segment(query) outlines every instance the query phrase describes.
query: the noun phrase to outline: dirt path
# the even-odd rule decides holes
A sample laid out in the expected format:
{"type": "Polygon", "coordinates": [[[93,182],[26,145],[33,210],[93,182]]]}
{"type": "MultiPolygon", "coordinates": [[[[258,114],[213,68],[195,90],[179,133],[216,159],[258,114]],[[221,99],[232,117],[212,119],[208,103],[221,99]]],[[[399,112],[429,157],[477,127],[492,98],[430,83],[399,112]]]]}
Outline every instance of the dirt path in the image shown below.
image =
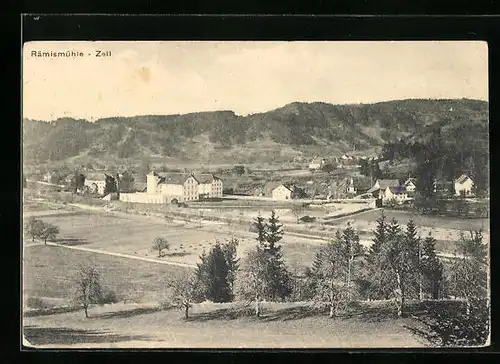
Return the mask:
{"type": "MultiPolygon", "coordinates": [[[[52,242],[47,242],[46,245],[65,248],[70,249],[84,251],[93,253],[104,254],[104,255],[120,257],[130,259],[134,259],[149,262],[161,264],[177,266],[191,268],[196,268],[196,265],[193,265],[175,262],[156,259],[148,258],[137,256],[112,252],[95,249],[79,247],[72,246],[68,246],[63,244],[59,244],[52,242]]],[[[30,247],[35,246],[45,245],[44,243],[40,242],[36,243],[30,243],[25,245],[26,248],[30,247]]]]}

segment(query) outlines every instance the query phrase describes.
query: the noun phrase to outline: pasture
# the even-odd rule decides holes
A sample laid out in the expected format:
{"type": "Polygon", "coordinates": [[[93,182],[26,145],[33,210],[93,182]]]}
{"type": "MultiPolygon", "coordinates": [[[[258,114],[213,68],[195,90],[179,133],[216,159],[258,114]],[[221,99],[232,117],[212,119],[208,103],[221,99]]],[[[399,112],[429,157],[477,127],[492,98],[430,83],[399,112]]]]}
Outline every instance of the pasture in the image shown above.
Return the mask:
{"type": "Polygon", "coordinates": [[[121,300],[125,299],[137,302],[158,302],[159,296],[166,291],[166,280],[174,278],[187,271],[187,268],[152,263],[68,249],[60,247],[38,245],[25,248],[23,260],[23,295],[25,299],[29,297],[38,297],[48,303],[67,304],[74,292],[79,263],[88,263],[97,268],[101,274],[103,286],[112,290],[118,295],[121,300]]]}
{"type": "MultiPolygon", "coordinates": [[[[400,211],[385,209],[385,214],[389,220],[394,218],[401,224],[406,224],[411,218],[418,226],[437,229],[454,230],[476,230],[483,229],[483,231],[489,231],[489,219],[465,219],[446,217],[423,215],[405,211],[400,211]]],[[[357,215],[355,219],[357,224],[360,226],[364,226],[367,228],[374,228],[376,221],[380,216],[380,211],[371,211],[357,215]]],[[[329,225],[340,225],[345,224],[351,219],[348,217],[333,220],[329,225]]]]}
{"type": "MultiPolygon", "coordinates": [[[[224,242],[234,237],[239,239],[238,256],[242,257],[246,251],[256,245],[255,234],[247,231],[242,231],[240,227],[213,222],[196,223],[170,222],[160,217],[120,214],[109,214],[93,211],[67,211],[59,210],[50,214],[45,211],[38,211],[39,216],[45,222],[54,224],[60,228],[60,234],[54,242],[62,245],[95,249],[102,251],[124,254],[194,265],[199,262],[199,257],[204,251],[208,252],[217,241],[224,242]],[[158,252],[152,249],[153,239],[160,236],[166,238],[171,247],[163,253],[162,257],[158,257],[158,252]]],[[[312,261],[316,247],[320,242],[316,242],[309,239],[285,235],[283,251],[286,260],[295,265],[302,266],[309,265],[312,261]]]]}
{"type": "Polygon", "coordinates": [[[252,317],[251,308],[242,303],[235,302],[227,304],[195,304],[191,310],[190,319],[184,320],[182,311],[177,309],[159,310],[155,305],[125,305],[121,303],[93,308],[89,311],[90,319],[85,319],[81,311],[26,317],[24,321],[24,336],[31,344],[46,347],[84,348],[88,347],[113,348],[208,348],[365,348],[384,347],[388,348],[421,347],[426,346],[406,328],[415,324],[412,318],[396,319],[394,309],[390,303],[363,305],[356,308],[352,316],[334,319],[328,319],[326,311],[319,309],[312,309],[305,303],[263,303],[263,316],[259,318],[252,317]]]}

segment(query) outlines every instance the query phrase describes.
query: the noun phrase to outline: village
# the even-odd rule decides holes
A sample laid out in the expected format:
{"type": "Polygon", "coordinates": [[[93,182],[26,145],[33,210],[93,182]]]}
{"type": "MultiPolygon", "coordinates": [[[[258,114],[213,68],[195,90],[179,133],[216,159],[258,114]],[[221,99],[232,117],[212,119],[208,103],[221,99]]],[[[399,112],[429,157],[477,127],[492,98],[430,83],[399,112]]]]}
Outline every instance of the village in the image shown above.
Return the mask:
{"type": "MultiPolygon", "coordinates": [[[[377,179],[361,175],[358,170],[360,166],[354,158],[345,154],[331,162],[323,158],[314,158],[304,169],[283,170],[283,177],[279,176],[281,171],[276,169],[273,175],[269,175],[270,171],[253,170],[252,174],[237,172],[239,165],[227,170],[218,169],[218,173],[164,172],[151,170],[146,176],[127,171],[123,172],[95,171],[70,173],[66,176],[56,178],[56,173],[50,171],[40,176],[34,176],[38,183],[53,186],[55,190],[73,192],[107,200],[119,200],[124,202],[147,203],[155,204],[162,203],[170,203],[175,204],[209,200],[214,201],[226,198],[236,198],[249,200],[302,201],[326,202],[336,200],[372,200],[378,206],[410,205],[414,200],[418,184],[417,179],[410,174],[404,179],[377,179]],[[249,180],[259,181],[245,184],[249,180]]],[[[474,180],[464,172],[453,181],[434,180],[434,193],[445,198],[462,197],[473,198],[474,180]]]]}

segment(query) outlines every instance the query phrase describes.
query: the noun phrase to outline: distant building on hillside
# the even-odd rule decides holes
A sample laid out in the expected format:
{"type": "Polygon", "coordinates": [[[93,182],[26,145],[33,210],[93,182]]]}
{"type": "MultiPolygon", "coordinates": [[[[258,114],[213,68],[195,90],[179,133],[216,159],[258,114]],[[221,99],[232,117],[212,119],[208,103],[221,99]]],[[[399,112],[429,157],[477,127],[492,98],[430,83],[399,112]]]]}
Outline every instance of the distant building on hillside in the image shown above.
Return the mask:
{"type": "Polygon", "coordinates": [[[454,185],[455,193],[458,196],[462,195],[460,194],[464,194],[467,196],[473,195],[472,191],[472,187],[473,189],[474,182],[471,177],[465,174],[462,174],[461,176],[454,181],[454,185]]]}
{"type": "Polygon", "coordinates": [[[325,159],[317,157],[315,157],[309,164],[309,169],[312,170],[317,170],[322,168],[326,163],[325,159]]]}
{"type": "Polygon", "coordinates": [[[48,182],[46,183],[51,183],[52,181],[52,174],[49,172],[48,172],[43,175],[43,181],[48,182]]]}

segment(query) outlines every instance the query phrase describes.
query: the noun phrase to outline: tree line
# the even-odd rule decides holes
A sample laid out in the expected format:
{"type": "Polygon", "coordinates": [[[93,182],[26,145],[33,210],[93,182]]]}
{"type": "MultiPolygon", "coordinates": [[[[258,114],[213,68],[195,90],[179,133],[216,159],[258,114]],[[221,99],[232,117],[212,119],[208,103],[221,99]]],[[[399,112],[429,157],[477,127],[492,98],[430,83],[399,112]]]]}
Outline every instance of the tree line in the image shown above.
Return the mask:
{"type": "MultiPolygon", "coordinates": [[[[261,302],[308,301],[328,308],[330,318],[342,316],[353,302],[371,300],[391,300],[395,305],[396,317],[404,317],[411,313],[407,312],[409,301],[436,301],[444,299],[458,299],[464,302],[464,310],[460,313],[477,327],[474,338],[464,339],[465,332],[458,333],[455,342],[462,340],[469,342],[483,340],[488,318],[484,313],[487,302],[487,249],[480,231],[470,232],[470,236],[462,235],[457,244],[457,251],[452,263],[443,262],[437,255],[435,238],[430,234],[422,238],[414,222],[410,221],[403,227],[395,219],[389,220],[383,212],[377,221],[372,245],[367,249],[360,244],[358,232],[350,225],[336,233],[332,241],[320,246],[315,255],[312,265],[299,274],[292,274],[282,255],[283,226],[273,211],[270,218],[266,220],[259,215],[254,222],[257,244],[242,257],[241,262],[236,257],[237,239],[223,244],[217,243],[208,254],[203,254],[195,272],[171,283],[174,301],[185,310],[185,317],[189,318],[189,309],[194,303],[209,300],[213,302],[231,302],[237,297],[253,303],[255,316],[259,317],[262,313],[261,302]]],[[[445,321],[436,326],[448,325],[445,321]]]]}

